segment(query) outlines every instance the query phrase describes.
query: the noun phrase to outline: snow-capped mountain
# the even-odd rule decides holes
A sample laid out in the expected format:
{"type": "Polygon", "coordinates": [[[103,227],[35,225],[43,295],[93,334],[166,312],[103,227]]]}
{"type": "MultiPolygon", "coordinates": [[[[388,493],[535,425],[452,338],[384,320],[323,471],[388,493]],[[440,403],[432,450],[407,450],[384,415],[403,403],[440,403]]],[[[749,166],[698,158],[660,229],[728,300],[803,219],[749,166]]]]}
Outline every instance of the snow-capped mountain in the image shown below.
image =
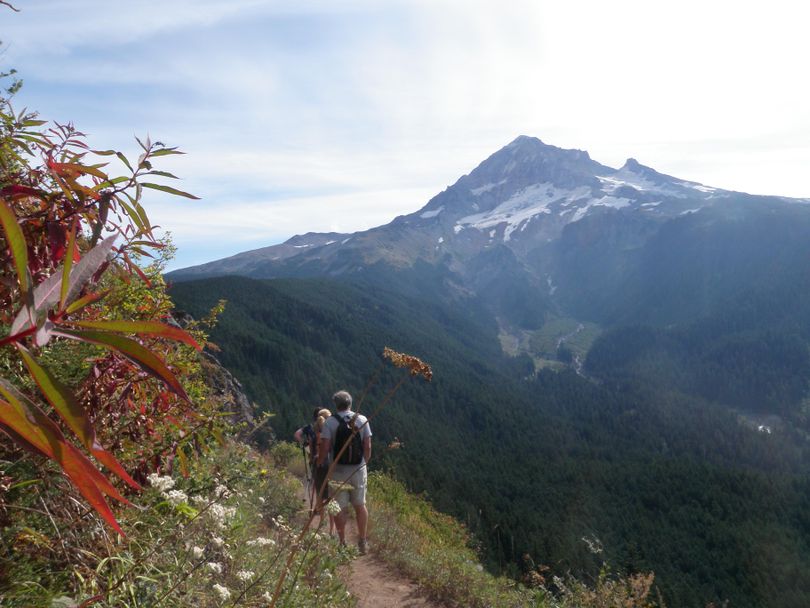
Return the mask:
{"type": "Polygon", "coordinates": [[[581,318],[608,314],[610,294],[625,288],[646,271],[653,249],[660,255],[663,241],[679,230],[687,230],[686,241],[673,246],[687,252],[695,238],[718,225],[781,209],[810,211],[808,200],[754,196],[715,188],[662,174],[630,158],[618,170],[598,163],[584,151],[557,148],[532,137],[520,136],[435,197],[419,210],[380,227],[352,234],[309,234],[297,236],[284,243],[170,273],[172,281],[236,273],[261,278],[300,276],[356,277],[370,276],[383,277],[388,273],[417,273],[443,278],[431,288],[477,295],[490,303],[496,314],[518,325],[537,325],[549,308],[561,307],[581,318]]]}

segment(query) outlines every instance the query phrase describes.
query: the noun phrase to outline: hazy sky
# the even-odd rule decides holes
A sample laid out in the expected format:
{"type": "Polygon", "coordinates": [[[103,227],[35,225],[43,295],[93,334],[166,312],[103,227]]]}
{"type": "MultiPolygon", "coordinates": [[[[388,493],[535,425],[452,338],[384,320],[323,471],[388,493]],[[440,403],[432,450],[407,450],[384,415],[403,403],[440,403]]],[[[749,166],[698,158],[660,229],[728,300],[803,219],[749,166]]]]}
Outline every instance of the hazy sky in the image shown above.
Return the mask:
{"type": "Polygon", "coordinates": [[[198,202],[151,197],[146,207],[153,221],[172,231],[179,252],[175,268],[282,241],[306,231],[354,231],[387,222],[417,208],[519,134],[533,135],[559,147],[587,149],[595,160],[618,168],[630,155],[664,173],[722,188],[810,198],[810,37],[805,32],[810,11],[801,0],[727,1],[425,0],[16,0],[20,14],[0,9],[1,68],[16,67],[26,82],[14,105],[38,109],[45,118],[74,122],[97,148],[132,149],[132,136],[148,134],[189,153],[162,165],[184,177],[181,187],[204,198],[198,202]]]}

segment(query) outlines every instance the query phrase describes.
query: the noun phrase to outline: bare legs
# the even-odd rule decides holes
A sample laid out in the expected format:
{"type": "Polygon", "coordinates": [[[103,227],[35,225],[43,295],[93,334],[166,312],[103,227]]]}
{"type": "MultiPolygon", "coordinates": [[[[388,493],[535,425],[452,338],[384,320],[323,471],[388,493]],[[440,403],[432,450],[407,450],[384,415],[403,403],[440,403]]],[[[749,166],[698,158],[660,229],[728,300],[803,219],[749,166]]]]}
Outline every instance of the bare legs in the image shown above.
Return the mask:
{"type": "Polygon", "coordinates": [[[367,532],[368,512],[364,503],[363,505],[356,505],[355,508],[359,540],[367,539],[367,532]]]}
{"type": "MultiPolygon", "coordinates": [[[[368,512],[365,505],[354,505],[357,523],[358,533],[358,538],[361,540],[365,539],[367,534],[368,512]]],[[[341,544],[345,543],[345,528],[348,517],[348,508],[341,511],[335,518],[335,522],[341,544]]]]}

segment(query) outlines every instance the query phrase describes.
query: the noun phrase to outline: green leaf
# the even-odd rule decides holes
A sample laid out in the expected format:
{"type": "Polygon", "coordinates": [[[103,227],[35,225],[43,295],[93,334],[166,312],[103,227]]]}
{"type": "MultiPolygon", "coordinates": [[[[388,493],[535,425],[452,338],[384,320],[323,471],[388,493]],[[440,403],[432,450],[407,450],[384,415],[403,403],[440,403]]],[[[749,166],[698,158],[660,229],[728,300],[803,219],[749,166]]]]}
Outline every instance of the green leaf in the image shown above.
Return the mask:
{"type": "Polygon", "coordinates": [[[202,348],[191,335],[185,331],[177,327],[173,327],[156,321],[135,321],[115,320],[113,321],[77,321],[72,324],[84,328],[127,333],[154,335],[186,343],[198,350],[202,348]]]}
{"type": "Polygon", "coordinates": [[[133,172],[132,166],[130,164],[126,157],[120,152],[115,152],[116,156],[120,159],[131,172],[133,172]]]}
{"type": "Polygon", "coordinates": [[[152,170],[145,174],[150,175],[155,175],[168,178],[175,179],[180,179],[172,173],[164,171],[152,170]]]}
{"type": "Polygon", "coordinates": [[[42,479],[31,479],[33,480],[28,480],[15,483],[9,486],[9,490],[19,489],[42,483],[42,479]]]}
{"type": "Polygon", "coordinates": [[[160,379],[174,392],[184,399],[188,400],[188,396],[179,382],[163,361],[155,354],[134,340],[110,333],[99,331],[79,331],[60,328],[55,333],[62,336],[103,346],[118,352],[133,362],[146,372],[160,379]]]}
{"type": "Polygon", "coordinates": [[[59,309],[63,311],[68,303],[67,299],[70,285],[70,274],[74,258],[75,250],[76,222],[74,221],[71,227],[62,270],[62,279],[60,297],[60,304],[59,309]]]}
{"type": "Polygon", "coordinates": [[[160,148],[162,149],[155,150],[149,155],[152,157],[156,157],[170,155],[186,154],[180,151],[175,148],[160,148]]]}
{"type": "Polygon", "coordinates": [[[188,198],[196,200],[200,200],[199,197],[193,195],[176,189],[168,186],[158,184],[148,183],[143,183],[141,184],[144,188],[148,188],[165,192],[171,194],[188,198]]]}
{"type": "Polygon", "coordinates": [[[0,223],[5,233],[7,243],[11,251],[20,286],[24,301],[28,299],[28,294],[31,288],[30,279],[28,272],[28,261],[26,241],[15,215],[6,203],[4,199],[0,199],[0,223]]]}
{"type": "Polygon", "coordinates": [[[77,300],[68,306],[65,310],[67,314],[72,314],[84,308],[85,307],[102,299],[107,296],[110,290],[106,290],[99,293],[90,293],[77,300]]]}
{"type": "Polygon", "coordinates": [[[123,182],[129,181],[132,177],[120,176],[101,182],[93,187],[94,190],[98,191],[123,182]]]}

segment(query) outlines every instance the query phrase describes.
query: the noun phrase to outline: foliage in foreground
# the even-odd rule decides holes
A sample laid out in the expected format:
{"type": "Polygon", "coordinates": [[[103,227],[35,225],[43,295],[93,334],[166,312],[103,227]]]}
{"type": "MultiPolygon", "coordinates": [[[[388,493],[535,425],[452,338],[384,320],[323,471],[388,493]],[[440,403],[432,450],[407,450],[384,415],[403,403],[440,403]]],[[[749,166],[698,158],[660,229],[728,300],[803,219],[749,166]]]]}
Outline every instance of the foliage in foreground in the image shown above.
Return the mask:
{"type": "MultiPolygon", "coordinates": [[[[146,272],[138,265],[139,259],[166,246],[157,241],[141,204],[144,188],[195,198],[187,193],[147,180],[176,177],[153,168],[154,158],[181,153],[147,138],[136,164],[113,150],[93,151],[73,125],[50,124],[25,110],[15,113],[9,100],[0,96],[0,253],[0,405],[0,430],[4,439],[56,463],[89,505],[117,532],[124,534],[105,499],[109,498],[128,505],[128,500],[97,465],[96,461],[135,490],[141,487],[97,433],[97,420],[110,410],[147,409],[149,400],[158,400],[180,418],[186,418],[189,409],[176,403],[189,401],[184,387],[166,362],[166,338],[201,348],[187,332],[165,323],[166,310],[144,308],[122,317],[125,308],[101,302],[113,292],[120,300],[126,282],[137,281],[152,287],[146,272]],[[102,159],[113,156],[123,165],[123,175],[109,174],[102,159]],[[61,351],[71,366],[47,364],[48,356],[61,351]],[[95,355],[94,365],[75,366],[76,360],[87,361],[95,355]],[[146,379],[151,376],[163,381],[160,388],[146,379]],[[76,374],[65,374],[64,367],[72,367],[76,374]]],[[[119,432],[131,431],[120,424],[132,419],[116,420],[119,432]]]]}
{"type": "MultiPolygon", "coordinates": [[[[47,514],[59,500],[58,488],[41,488],[16,502],[26,509],[17,511],[0,542],[0,604],[10,607],[73,606],[94,597],[93,606],[113,608],[179,607],[266,606],[300,530],[292,524],[302,504],[296,494],[300,481],[244,444],[231,443],[224,448],[212,450],[189,466],[188,477],[151,475],[139,508],[121,511],[121,524],[130,534],[125,538],[108,536],[101,525],[69,527],[59,520],[57,531],[50,527],[47,514]]],[[[334,572],[346,559],[332,539],[314,530],[304,540],[304,547],[297,551],[278,606],[351,606],[354,602],[334,572]]]]}

